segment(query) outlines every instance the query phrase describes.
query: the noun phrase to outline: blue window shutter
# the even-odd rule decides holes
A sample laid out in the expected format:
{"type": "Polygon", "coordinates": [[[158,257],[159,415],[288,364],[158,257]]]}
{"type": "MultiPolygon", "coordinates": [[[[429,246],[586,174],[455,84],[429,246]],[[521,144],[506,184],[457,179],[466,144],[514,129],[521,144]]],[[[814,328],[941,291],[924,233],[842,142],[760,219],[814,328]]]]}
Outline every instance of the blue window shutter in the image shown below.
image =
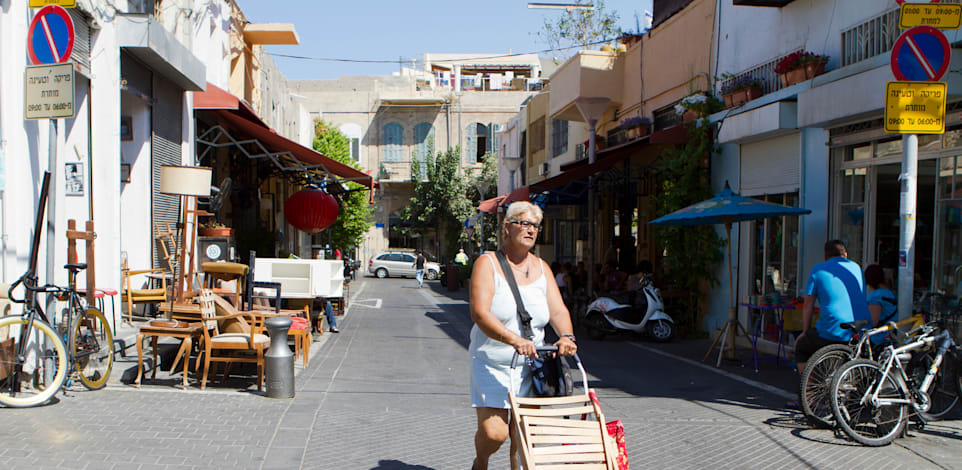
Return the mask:
{"type": "Polygon", "coordinates": [[[402,162],[403,127],[400,124],[392,122],[385,125],[382,130],[384,151],[384,161],[391,162],[402,162]]]}
{"type": "Polygon", "coordinates": [[[477,145],[477,133],[478,123],[475,122],[468,125],[466,129],[466,142],[463,160],[468,163],[473,163],[476,157],[477,145]]]}
{"type": "Polygon", "coordinates": [[[426,157],[429,151],[434,138],[434,130],[431,123],[423,122],[416,125],[414,129],[414,147],[413,156],[417,161],[421,163],[422,178],[426,178],[426,168],[423,166],[426,162],[426,157]]]}

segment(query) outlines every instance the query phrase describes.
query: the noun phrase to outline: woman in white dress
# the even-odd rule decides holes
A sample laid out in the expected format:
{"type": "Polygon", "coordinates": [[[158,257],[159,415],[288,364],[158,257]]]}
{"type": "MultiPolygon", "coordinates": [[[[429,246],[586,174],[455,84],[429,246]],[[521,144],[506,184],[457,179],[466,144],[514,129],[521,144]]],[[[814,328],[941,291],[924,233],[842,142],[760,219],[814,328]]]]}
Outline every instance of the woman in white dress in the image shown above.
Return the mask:
{"type": "MultiPolygon", "coordinates": [[[[549,323],[560,338],[555,344],[562,355],[572,356],[577,350],[569,313],[563,302],[553,274],[545,261],[530,253],[536,241],[543,215],[540,208],[530,203],[518,201],[509,206],[504,221],[504,244],[501,249],[505,254],[518,286],[525,308],[532,318],[531,325],[534,335],[534,341],[522,336],[514,297],[494,253],[487,253],[475,262],[470,285],[470,309],[474,326],[471,330],[469,352],[471,359],[471,400],[477,414],[477,430],[475,438],[476,456],[472,466],[472,470],[487,470],[490,456],[497,451],[510,434],[508,393],[511,360],[515,352],[522,356],[536,356],[536,347],[544,344],[544,327],[549,323]]],[[[522,379],[521,368],[515,368],[515,381],[517,395],[529,395],[530,381],[522,379]]],[[[512,438],[510,455],[514,456],[518,450],[512,438]]],[[[516,470],[516,459],[511,458],[511,469],[516,470]]]]}

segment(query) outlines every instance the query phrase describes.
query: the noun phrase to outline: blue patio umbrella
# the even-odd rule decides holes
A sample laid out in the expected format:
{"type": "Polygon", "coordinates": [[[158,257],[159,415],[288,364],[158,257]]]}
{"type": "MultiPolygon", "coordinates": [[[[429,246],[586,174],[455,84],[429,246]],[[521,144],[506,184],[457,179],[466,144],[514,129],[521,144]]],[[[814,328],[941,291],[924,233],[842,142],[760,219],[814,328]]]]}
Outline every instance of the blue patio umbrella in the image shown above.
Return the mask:
{"type": "MultiPolygon", "coordinates": [[[[727,238],[729,283],[729,317],[719,334],[715,339],[703,360],[707,358],[717,343],[729,330],[732,334],[728,338],[729,355],[734,355],[734,339],[738,328],[745,330],[737,320],[733,291],[732,274],[731,241],[730,243],[731,226],[735,222],[758,220],[772,217],[804,215],[812,212],[807,209],[791,207],[741,196],[731,190],[726,180],[725,188],[712,198],[684,208],[649,222],[649,224],[658,225],[692,226],[696,225],[725,224],[727,238]]],[[[720,364],[721,350],[718,355],[720,364]]]]}

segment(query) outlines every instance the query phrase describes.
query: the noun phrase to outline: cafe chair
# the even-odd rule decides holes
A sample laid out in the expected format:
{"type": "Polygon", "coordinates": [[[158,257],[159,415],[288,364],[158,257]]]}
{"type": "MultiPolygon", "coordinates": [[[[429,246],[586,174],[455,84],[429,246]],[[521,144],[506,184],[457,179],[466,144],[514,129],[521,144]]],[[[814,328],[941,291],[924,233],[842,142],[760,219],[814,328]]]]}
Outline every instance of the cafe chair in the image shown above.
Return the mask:
{"type": "Polygon", "coordinates": [[[237,308],[242,308],[241,301],[246,288],[246,283],[249,270],[248,266],[240,263],[228,262],[203,262],[201,268],[204,275],[204,288],[212,289],[214,294],[220,294],[231,298],[233,305],[237,308]]]}
{"type": "Polygon", "coordinates": [[[262,390],[264,378],[264,352],[269,346],[270,339],[264,333],[263,316],[256,312],[238,312],[227,300],[205,288],[200,297],[202,315],[205,320],[203,331],[204,368],[201,377],[201,389],[205,389],[212,362],[226,363],[222,381],[228,377],[231,363],[235,362],[256,364],[258,390],[262,390]]]}
{"type": "Polygon", "coordinates": [[[132,312],[134,304],[157,304],[167,300],[167,285],[166,270],[158,268],[154,269],[131,270],[128,265],[126,253],[121,256],[121,299],[127,303],[128,323],[132,322],[132,312]],[[132,279],[136,276],[151,275],[155,276],[146,276],[144,281],[138,283],[132,279]],[[159,283],[159,288],[151,286],[159,283]]]}

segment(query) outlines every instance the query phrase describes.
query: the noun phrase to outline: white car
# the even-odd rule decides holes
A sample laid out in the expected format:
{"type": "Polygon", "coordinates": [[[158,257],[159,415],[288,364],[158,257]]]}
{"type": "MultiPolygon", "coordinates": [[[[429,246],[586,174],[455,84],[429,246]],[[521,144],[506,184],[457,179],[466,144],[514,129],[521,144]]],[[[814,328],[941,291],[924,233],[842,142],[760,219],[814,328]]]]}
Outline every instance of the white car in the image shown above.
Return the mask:
{"type": "MultiPolygon", "coordinates": [[[[399,277],[415,277],[415,271],[414,264],[416,257],[414,254],[393,252],[395,253],[382,253],[369,260],[368,271],[379,278],[385,278],[390,276],[399,277]]],[[[440,270],[440,264],[433,262],[425,261],[425,278],[428,280],[435,280],[439,278],[440,270]]]]}

